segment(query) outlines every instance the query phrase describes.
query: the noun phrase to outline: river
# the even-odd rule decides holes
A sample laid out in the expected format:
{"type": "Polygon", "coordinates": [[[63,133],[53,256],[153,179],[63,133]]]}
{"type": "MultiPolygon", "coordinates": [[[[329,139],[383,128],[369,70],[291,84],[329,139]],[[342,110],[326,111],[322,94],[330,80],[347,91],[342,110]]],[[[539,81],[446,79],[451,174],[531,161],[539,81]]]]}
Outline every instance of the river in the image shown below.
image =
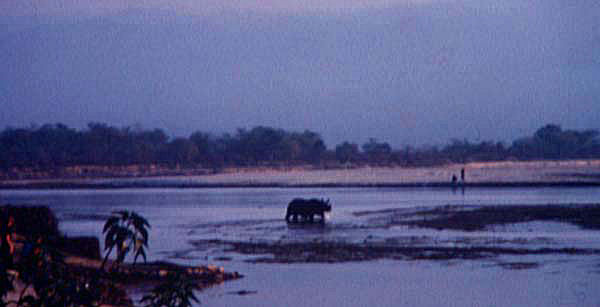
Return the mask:
{"type": "Polygon", "coordinates": [[[600,277],[600,261],[598,255],[570,255],[564,254],[507,256],[470,260],[401,260],[383,259],[334,263],[267,263],[247,261],[263,255],[245,255],[217,247],[205,247],[193,243],[203,240],[217,240],[241,242],[346,242],[357,244],[368,241],[389,242],[403,238],[417,238],[443,246],[485,241],[487,245],[519,246],[600,248],[600,233],[570,225],[555,223],[534,223],[497,227],[492,231],[469,232],[428,230],[373,224],[373,220],[355,212],[426,208],[450,205],[551,205],[600,203],[600,188],[474,188],[465,190],[409,188],[215,188],[211,189],[130,189],[94,190],[0,190],[0,203],[46,205],[53,209],[60,221],[61,231],[69,236],[92,235],[100,237],[104,220],[114,210],[134,210],[148,219],[152,227],[150,233],[149,260],[166,260],[190,265],[213,264],[224,266],[226,270],[240,272],[245,278],[210,288],[197,295],[204,306],[498,306],[600,306],[600,292],[596,290],[600,277]],[[324,227],[289,227],[283,219],[286,204],[295,197],[330,199],[333,209],[324,227]],[[521,268],[507,267],[506,263],[537,264],[521,268]]]}

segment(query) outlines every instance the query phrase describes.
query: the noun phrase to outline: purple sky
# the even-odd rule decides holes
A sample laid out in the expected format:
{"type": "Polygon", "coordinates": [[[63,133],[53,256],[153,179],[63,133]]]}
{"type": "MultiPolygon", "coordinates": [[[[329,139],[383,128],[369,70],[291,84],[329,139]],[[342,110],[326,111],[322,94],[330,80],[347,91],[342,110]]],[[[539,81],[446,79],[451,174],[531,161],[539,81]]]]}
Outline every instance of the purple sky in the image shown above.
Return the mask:
{"type": "Polygon", "coordinates": [[[431,0],[297,0],[293,1],[279,0],[256,0],[234,1],[204,0],[110,0],[106,1],[90,0],[39,1],[23,0],[3,0],[0,4],[0,14],[5,15],[19,16],[28,15],[42,15],[65,16],[91,15],[95,16],[111,14],[137,9],[168,10],[180,14],[196,15],[217,14],[226,11],[247,11],[277,13],[293,13],[323,11],[332,12],[346,12],[354,10],[393,7],[399,5],[415,5],[433,2],[447,2],[449,1],[431,0]]]}
{"type": "Polygon", "coordinates": [[[519,136],[529,135],[546,123],[557,123],[568,129],[600,128],[600,4],[596,1],[531,0],[479,1],[426,0],[236,1],[199,0],[141,1],[44,1],[0,0],[0,87],[0,127],[60,122],[80,129],[93,120],[120,126],[139,124],[147,128],[163,128],[173,135],[187,136],[194,131],[233,132],[236,128],[265,125],[294,130],[310,129],[321,133],[330,147],[344,140],[363,143],[371,136],[398,146],[405,144],[440,144],[455,138],[510,141],[519,136]]]}

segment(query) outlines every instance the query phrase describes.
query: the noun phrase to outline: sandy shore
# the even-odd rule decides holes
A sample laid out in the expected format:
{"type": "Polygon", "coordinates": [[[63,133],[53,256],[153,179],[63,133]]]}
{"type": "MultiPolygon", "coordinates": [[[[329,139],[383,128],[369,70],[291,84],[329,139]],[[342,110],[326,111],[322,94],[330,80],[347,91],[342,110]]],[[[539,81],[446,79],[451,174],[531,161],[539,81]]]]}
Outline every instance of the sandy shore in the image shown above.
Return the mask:
{"type": "Polygon", "coordinates": [[[349,169],[315,170],[287,170],[259,169],[229,170],[214,175],[119,178],[85,179],[61,179],[6,181],[0,182],[0,188],[105,188],[150,187],[266,187],[343,186],[418,186],[422,185],[441,186],[450,186],[452,175],[459,177],[461,169],[465,169],[465,184],[473,186],[584,185],[600,185],[600,160],[570,160],[572,161],[490,162],[472,163],[422,168],[379,168],[369,167],[349,169]]]}

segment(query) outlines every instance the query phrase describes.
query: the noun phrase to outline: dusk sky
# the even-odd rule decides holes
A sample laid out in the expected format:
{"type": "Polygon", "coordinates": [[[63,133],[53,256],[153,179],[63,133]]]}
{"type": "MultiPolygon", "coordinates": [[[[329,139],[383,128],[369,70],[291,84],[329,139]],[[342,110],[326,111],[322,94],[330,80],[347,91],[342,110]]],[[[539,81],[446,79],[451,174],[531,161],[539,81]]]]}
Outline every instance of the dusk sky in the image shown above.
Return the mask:
{"type": "Polygon", "coordinates": [[[78,129],[93,121],[119,126],[138,124],[145,128],[161,128],[174,136],[188,136],[196,130],[219,133],[261,125],[301,131],[307,129],[321,133],[330,148],[345,140],[362,144],[371,137],[397,145],[443,144],[452,139],[512,141],[516,137],[530,135],[544,124],[553,123],[574,129],[600,129],[600,2],[596,0],[376,0],[240,1],[198,0],[42,1],[2,0],[0,6],[0,127],[61,122],[78,129]]]}

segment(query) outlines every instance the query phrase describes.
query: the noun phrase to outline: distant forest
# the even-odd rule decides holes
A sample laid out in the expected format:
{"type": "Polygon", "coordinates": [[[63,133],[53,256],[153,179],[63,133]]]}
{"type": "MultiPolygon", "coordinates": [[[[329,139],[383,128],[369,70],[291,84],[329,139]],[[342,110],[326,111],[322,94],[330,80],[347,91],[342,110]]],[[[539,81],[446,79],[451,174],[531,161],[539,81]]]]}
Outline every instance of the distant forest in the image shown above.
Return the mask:
{"type": "Polygon", "coordinates": [[[169,168],[200,168],[218,171],[227,167],[287,167],[311,165],[318,168],[355,167],[368,165],[375,166],[424,166],[481,161],[525,160],[549,159],[553,160],[600,158],[600,142],[597,130],[564,130],[558,125],[549,124],[537,130],[533,135],[517,139],[509,145],[493,141],[471,142],[467,140],[454,140],[443,146],[433,146],[393,148],[387,143],[373,138],[361,145],[349,142],[344,142],[330,149],[326,145],[318,133],[311,131],[295,132],[270,127],[258,126],[251,129],[238,129],[235,133],[218,135],[204,132],[194,132],[187,138],[171,138],[161,129],[147,130],[129,127],[120,128],[101,123],[89,123],[86,129],[78,130],[62,124],[47,124],[39,127],[21,128],[6,128],[0,134],[0,170],[4,171],[57,169],[72,166],[113,166],[152,165],[169,168]]]}

